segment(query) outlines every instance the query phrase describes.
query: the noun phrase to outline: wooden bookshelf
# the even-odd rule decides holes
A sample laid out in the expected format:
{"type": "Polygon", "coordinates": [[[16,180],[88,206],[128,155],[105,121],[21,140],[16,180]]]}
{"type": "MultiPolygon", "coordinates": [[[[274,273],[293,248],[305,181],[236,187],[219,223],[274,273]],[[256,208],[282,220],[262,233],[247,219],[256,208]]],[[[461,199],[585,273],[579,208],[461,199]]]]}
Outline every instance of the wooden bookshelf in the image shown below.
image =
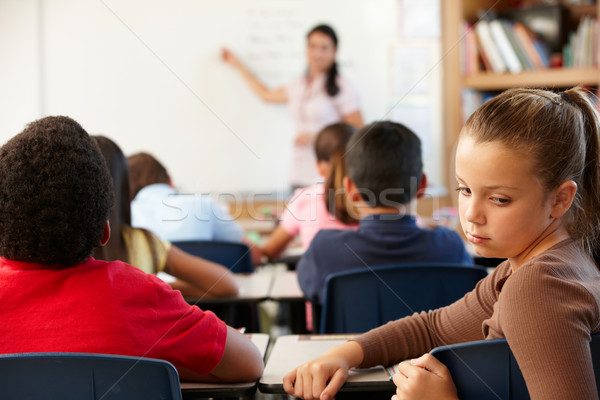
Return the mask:
{"type": "Polygon", "coordinates": [[[530,70],[515,74],[506,73],[502,74],[498,74],[483,72],[467,76],[462,76],[462,86],[466,88],[477,90],[503,90],[514,87],[540,87],[547,88],[556,87],[560,88],[564,87],[577,85],[588,86],[598,86],[600,79],[600,70],[595,68],[580,69],[568,68],[553,68],[545,70],[530,70]]]}
{"type": "MultiPolygon", "coordinates": [[[[600,87],[600,68],[573,69],[569,68],[552,68],[526,71],[516,74],[507,73],[499,74],[482,71],[466,76],[461,73],[461,47],[464,43],[460,31],[461,22],[466,21],[473,23],[477,21],[479,10],[490,10],[498,14],[502,14],[507,11],[514,2],[509,0],[445,0],[441,2],[442,22],[443,88],[443,98],[444,142],[447,165],[453,156],[456,142],[463,123],[462,118],[461,92],[466,89],[481,91],[499,91],[514,87],[566,88],[578,85],[600,87]]],[[[570,5],[565,2],[564,6],[568,8],[572,17],[578,20],[587,15],[600,16],[600,3],[589,5],[570,5]]],[[[452,187],[454,183],[453,171],[449,171],[447,183],[448,187],[452,187]]]]}

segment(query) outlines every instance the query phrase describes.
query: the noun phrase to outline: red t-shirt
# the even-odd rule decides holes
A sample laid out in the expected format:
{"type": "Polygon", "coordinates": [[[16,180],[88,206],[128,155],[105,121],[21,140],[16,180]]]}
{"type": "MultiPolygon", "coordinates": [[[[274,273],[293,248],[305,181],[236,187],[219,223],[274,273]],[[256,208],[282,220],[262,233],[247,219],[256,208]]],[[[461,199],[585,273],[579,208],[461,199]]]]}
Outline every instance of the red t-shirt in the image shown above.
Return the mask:
{"type": "Polygon", "coordinates": [[[74,267],[60,269],[31,263],[19,262],[0,258],[0,353],[43,352],[89,352],[141,356],[168,360],[177,367],[184,367],[200,374],[209,373],[221,359],[224,351],[227,333],[226,325],[211,312],[204,312],[197,307],[188,305],[178,291],[173,290],[161,280],[120,261],[111,262],[97,261],[92,258],[74,267]]]}

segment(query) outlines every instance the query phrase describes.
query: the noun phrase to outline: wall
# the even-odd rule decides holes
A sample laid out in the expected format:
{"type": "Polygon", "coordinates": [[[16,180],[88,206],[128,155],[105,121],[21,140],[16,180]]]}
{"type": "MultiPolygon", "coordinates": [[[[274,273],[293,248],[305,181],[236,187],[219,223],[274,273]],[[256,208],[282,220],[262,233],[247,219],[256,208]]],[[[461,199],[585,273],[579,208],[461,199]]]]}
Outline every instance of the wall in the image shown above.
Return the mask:
{"type": "MultiPolygon", "coordinates": [[[[398,38],[398,2],[393,0],[177,0],[169,2],[152,0],[102,1],[61,0],[3,0],[0,4],[0,46],[3,55],[0,67],[0,143],[22,130],[25,123],[44,115],[64,114],[76,118],[91,134],[103,134],[115,140],[127,154],[143,150],[153,153],[167,166],[176,184],[183,190],[197,192],[264,191],[287,189],[288,162],[294,135],[285,105],[264,104],[252,94],[238,74],[220,61],[220,47],[228,46],[267,84],[274,87],[286,84],[303,72],[305,33],[315,24],[326,21],[335,28],[340,38],[338,56],[341,72],[356,84],[361,96],[365,122],[390,117],[390,108],[398,103],[398,94],[393,89],[394,46],[398,38]]],[[[440,167],[428,162],[429,175],[438,176],[440,167]]]]}

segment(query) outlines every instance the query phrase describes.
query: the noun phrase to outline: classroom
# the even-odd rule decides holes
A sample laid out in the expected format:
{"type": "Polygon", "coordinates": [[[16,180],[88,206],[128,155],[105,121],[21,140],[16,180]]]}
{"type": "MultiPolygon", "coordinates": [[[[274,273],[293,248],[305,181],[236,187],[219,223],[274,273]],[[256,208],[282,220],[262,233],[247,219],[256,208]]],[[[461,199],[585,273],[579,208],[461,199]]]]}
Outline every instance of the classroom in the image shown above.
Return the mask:
{"type": "Polygon", "coordinates": [[[6,325],[0,332],[0,365],[7,364],[0,378],[0,398],[42,398],[54,390],[56,398],[120,398],[377,399],[545,399],[600,398],[600,195],[600,53],[598,0],[292,0],[154,1],[0,0],[0,146],[0,280],[6,325]],[[33,373],[40,377],[40,389],[23,383],[33,373]],[[18,284],[36,277],[26,290],[18,284]],[[553,376],[560,367],[573,372],[553,376]]]}

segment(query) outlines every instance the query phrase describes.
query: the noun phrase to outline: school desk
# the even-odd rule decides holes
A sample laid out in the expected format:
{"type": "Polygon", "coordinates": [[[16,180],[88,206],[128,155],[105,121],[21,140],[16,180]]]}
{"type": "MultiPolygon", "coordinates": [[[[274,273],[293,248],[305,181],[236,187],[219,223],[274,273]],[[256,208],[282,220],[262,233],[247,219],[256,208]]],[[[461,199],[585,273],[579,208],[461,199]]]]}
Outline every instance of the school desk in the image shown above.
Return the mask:
{"type": "Polygon", "coordinates": [[[274,230],[277,225],[277,221],[274,219],[269,219],[261,220],[253,218],[241,218],[236,220],[242,229],[246,232],[257,232],[261,236],[267,236],[274,230]]]}
{"type": "MultiPolygon", "coordinates": [[[[181,382],[181,387],[182,395],[184,400],[214,398],[234,398],[254,395],[256,391],[257,385],[257,381],[245,383],[209,383],[187,382],[181,382]]],[[[249,334],[247,335],[260,351],[264,360],[269,342],[269,334],[249,334]]],[[[240,360],[242,363],[244,360],[240,360]]]]}
{"type": "Polygon", "coordinates": [[[274,275],[270,272],[255,272],[253,273],[242,273],[234,274],[235,279],[239,287],[239,291],[238,295],[213,298],[200,298],[186,297],[186,302],[201,306],[204,304],[224,304],[247,303],[259,302],[268,299],[270,293],[274,275]]]}
{"type": "MultiPolygon", "coordinates": [[[[259,391],[263,393],[283,394],[283,376],[294,368],[315,358],[334,346],[343,343],[354,335],[285,335],[277,338],[268,358],[263,375],[258,384],[259,391]]],[[[340,390],[340,394],[353,392],[370,393],[369,398],[374,398],[377,393],[389,399],[395,391],[395,385],[389,380],[390,374],[382,367],[375,367],[369,369],[351,370],[348,380],[340,390]]]]}
{"type": "Polygon", "coordinates": [[[286,315],[285,321],[287,326],[291,329],[291,333],[299,334],[302,333],[308,333],[306,320],[306,299],[299,285],[296,271],[285,271],[274,274],[274,279],[269,298],[274,301],[278,302],[285,311],[286,315]]]}
{"type": "Polygon", "coordinates": [[[281,263],[286,264],[288,270],[295,270],[297,265],[306,249],[302,247],[300,243],[296,243],[298,244],[287,247],[280,256],[276,259],[271,262],[276,263],[281,263]]]}
{"type": "Polygon", "coordinates": [[[293,301],[305,302],[305,297],[299,285],[296,271],[285,271],[276,273],[273,276],[273,283],[269,295],[269,299],[276,301],[288,301],[295,302],[293,301]]]}
{"type": "Polygon", "coordinates": [[[235,327],[246,327],[248,332],[261,332],[259,314],[257,303],[268,299],[273,279],[272,272],[255,272],[253,273],[235,274],[235,279],[238,283],[239,289],[238,295],[213,298],[204,298],[184,297],[189,304],[196,305],[204,310],[210,310],[229,325],[235,327]]]}

